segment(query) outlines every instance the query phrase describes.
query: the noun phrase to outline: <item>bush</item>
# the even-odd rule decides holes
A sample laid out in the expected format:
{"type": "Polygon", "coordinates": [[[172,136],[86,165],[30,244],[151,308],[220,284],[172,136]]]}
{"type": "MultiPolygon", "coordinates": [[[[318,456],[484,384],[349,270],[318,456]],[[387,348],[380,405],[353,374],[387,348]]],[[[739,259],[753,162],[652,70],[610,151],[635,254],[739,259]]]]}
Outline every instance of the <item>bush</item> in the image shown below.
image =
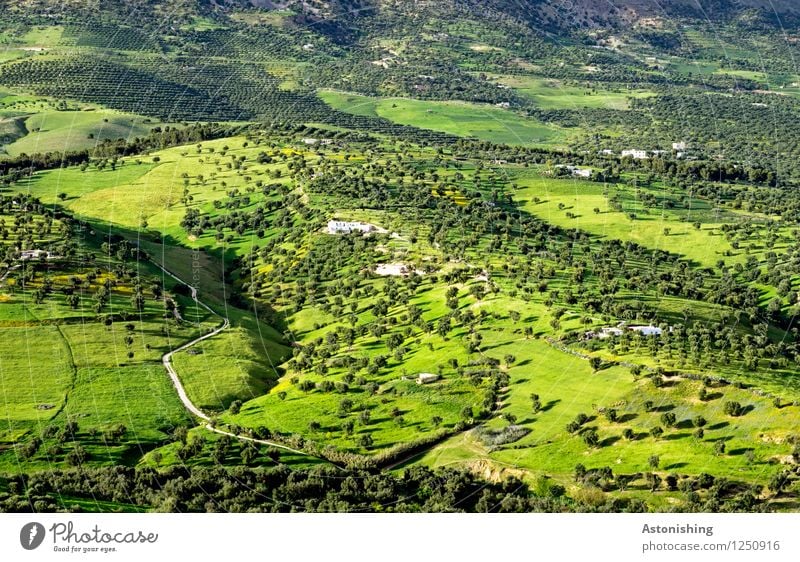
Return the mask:
{"type": "Polygon", "coordinates": [[[532,431],[522,426],[516,425],[510,425],[501,429],[494,429],[482,427],[476,431],[478,437],[485,446],[499,446],[517,441],[532,431]]]}
{"type": "Polygon", "coordinates": [[[744,414],[744,408],[739,402],[733,401],[726,401],[723,408],[724,413],[733,417],[737,417],[744,414]]]}

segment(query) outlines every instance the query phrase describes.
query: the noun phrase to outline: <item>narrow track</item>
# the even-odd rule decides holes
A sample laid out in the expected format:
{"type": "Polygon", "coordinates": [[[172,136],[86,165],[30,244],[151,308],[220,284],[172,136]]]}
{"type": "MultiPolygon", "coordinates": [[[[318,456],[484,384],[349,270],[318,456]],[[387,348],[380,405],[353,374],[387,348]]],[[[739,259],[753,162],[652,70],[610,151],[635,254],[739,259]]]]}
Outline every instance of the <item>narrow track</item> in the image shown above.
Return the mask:
{"type": "Polygon", "coordinates": [[[213,425],[210,417],[191,401],[172,363],[172,358],[174,354],[191,347],[202,341],[215,336],[227,329],[230,325],[229,319],[220,315],[207,305],[198,299],[197,289],[193,287],[180,278],[157,263],[153,262],[165,274],[190,287],[192,297],[197,304],[223,320],[222,324],[213,330],[190,341],[173,350],[166,353],[162,356],[162,363],[171,379],[179,397],[185,408],[195,416],[205,422],[204,428],[215,433],[229,436],[242,441],[258,443],[284,450],[297,454],[319,458],[315,455],[268,440],[254,438],[235,434],[218,428],[213,425]]]}

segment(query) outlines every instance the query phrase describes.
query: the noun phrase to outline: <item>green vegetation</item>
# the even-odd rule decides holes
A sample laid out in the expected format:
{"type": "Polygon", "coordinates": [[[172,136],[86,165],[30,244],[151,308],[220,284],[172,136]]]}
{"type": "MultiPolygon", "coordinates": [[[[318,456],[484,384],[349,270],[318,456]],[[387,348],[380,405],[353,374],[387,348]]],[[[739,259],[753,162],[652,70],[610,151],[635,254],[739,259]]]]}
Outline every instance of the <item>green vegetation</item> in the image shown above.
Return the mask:
{"type": "Polygon", "coordinates": [[[536,146],[541,145],[565,145],[571,132],[556,126],[552,126],[527,118],[523,118],[506,109],[485,105],[461,102],[444,102],[394,98],[375,98],[333,91],[320,91],[320,97],[335,109],[354,114],[371,117],[381,117],[397,123],[444,132],[459,136],[469,136],[493,142],[514,145],[536,146]]]}

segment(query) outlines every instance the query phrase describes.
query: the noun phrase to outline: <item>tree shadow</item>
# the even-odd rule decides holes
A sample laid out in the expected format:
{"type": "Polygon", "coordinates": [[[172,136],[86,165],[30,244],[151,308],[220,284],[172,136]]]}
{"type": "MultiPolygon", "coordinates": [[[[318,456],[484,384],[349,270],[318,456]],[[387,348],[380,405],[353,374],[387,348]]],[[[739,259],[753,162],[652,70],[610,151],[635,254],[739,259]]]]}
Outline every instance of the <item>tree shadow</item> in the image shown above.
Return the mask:
{"type": "Polygon", "coordinates": [[[603,440],[599,443],[599,447],[603,447],[610,446],[614,444],[620,440],[620,436],[610,436],[603,440]]]}
{"type": "Polygon", "coordinates": [[[744,454],[749,451],[754,451],[754,448],[750,447],[740,447],[742,448],[733,449],[729,450],[728,453],[730,455],[740,455],[744,454]]]}
{"type": "Polygon", "coordinates": [[[540,411],[545,412],[550,410],[556,405],[561,402],[561,399],[556,399],[548,402],[542,406],[540,411]]]}
{"type": "Polygon", "coordinates": [[[681,433],[674,433],[666,435],[662,435],[661,439],[670,441],[682,439],[690,436],[692,434],[683,432],[681,433]]]}

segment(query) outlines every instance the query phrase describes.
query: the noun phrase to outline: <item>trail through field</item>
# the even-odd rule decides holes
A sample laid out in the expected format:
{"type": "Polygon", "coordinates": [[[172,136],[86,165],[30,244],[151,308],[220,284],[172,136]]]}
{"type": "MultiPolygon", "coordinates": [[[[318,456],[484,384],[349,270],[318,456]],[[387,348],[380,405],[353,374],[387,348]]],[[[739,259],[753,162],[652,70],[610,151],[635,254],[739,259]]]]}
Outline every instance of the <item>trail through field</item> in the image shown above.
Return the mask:
{"type": "Polygon", "coordinates": [[[220,429],[214,426],[210,417],[191,401],[172,363],[172,358],[175,353],[191,347],[202,341],[215,336],[229,327],[230,323],[227,317],[223,317],[199,299],[197,289],[193,287],[180,278],[157,263],[152,262],[167,275],[191,288],[191,296],[196,303],[223,320],[222,324],[215,329],[163,355],[162,362],[174,385],[181,401],[187,410],[206,423],[202,426],[208,430],[222,435],[226,435],[242,441],[257,443],[277,448],[301,455],[314,456],[309,453],[268,440],[254,438],[240,435],[220,429]]]}

